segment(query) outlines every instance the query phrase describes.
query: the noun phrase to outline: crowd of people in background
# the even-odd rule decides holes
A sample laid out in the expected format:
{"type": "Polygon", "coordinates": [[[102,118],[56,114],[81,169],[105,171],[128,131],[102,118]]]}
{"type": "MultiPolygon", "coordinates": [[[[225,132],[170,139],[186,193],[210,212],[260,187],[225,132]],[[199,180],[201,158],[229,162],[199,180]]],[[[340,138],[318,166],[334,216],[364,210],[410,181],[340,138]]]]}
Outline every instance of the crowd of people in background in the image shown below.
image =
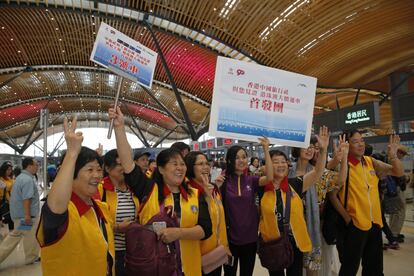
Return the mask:
{"type": "Polygon", "coordinates": [[[186,143],[178,142],[154,156],[146,149],[132,150],[126,135],[123,115],[120,108],[110,108],[109,117],[113,119],[117,148],[110,150],[105,154],[82,146],[83,134],[76,131],[76,119],[63,121],[67,148],[59,167],[49,167],[51,188],[42,207],[35,177],[39,163],[33,158],[24,158],[20,176],[15,175],[11,161],[4,162],[0,168],[1,223],[8,225],[9,233],[0,243],[0,263],[4,261],[22,239],[26,264],[41,262],[43,275],[131,275],[140,271],[158,271],[159,275],[167,271],[172,275],[237,275],[253,275],[257,251],[262,265],[273,275],[356,275],[362,261],[362,275],[383,275],[383,249],[398,249],[405,236],[401,233],[406,211],[404,192],[413,179],[404,175],[402,160],[409,150],[400,144],[398,135],[391,135],[386,154],[373,153],[372,147],[366,144],[360,131],[354,130],[341,135],[334,141],[332,153],[328,155],[330,136],[327,127],[321,127],[317,135],[312,135],[308,148],[291,148],[288,153],[271,147],[268,138],[258,138],[264,154],[263,160],[256,156],[248,156],[246,149],[238,145],[230,146],[224,159],[209,160],[203,152],[193,151],[186,143]],[[139,244],[135,240],[146,235],[143,231],[152,231],[157,239],[146,241],[152,246],[165,247],[165,252],[174,256],[163,264],[150,265],[136,256],[143,256],[139,249],[149,245],[139,244]],[[282,240],[289,249],[290,258],[286,264],[273,263],[264,252],[278,247],[273,243],[282,240]],[[327,213],[336,214],[334,222],[327,218],[327,213]],[[382,242],[382,230],[388,242],[382,242]]]}

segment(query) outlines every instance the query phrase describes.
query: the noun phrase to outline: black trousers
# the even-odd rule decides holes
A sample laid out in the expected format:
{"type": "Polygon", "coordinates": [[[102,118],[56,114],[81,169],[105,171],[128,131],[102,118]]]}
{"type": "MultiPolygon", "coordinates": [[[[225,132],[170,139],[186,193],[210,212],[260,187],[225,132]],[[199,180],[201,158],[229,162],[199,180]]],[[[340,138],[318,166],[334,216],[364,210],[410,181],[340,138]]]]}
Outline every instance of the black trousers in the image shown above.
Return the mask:
{"type": "Polygon", "coordinates": [[[224,265],[225,276],[236,276],[238,262],[240,259],[240,276],[249,276],[253,275],[253,272],[255,264],[256,255],[257,247],[257,243],[256,242],[243,245],[235,245],[229,242],[229,247],[234,259],[233,266],[224,265]]]}
{"type": "Polygon", "coordinates": [[[371,229],[367,231],[363,231],[354,226],[352,222],[339,234],[339,239],[337,243],[337,247],[341,264],[339,276],[352,276],[356,275],[362,258],[362,276],[378,276],[383,275],[383,261],[382,238],[381,228],[375,224],[372,225],[371,229]]]}
{"type": "Polygon", "coordinates": [[[203,273],[201,274],[204,276],[221,276],[222,267],[221,266],[211,272],[207,274],[203,273]]]}
{"type": "Polygon", "coordinates": [[[294,260],[290,267],[289,267],[285,270],[277,271],[269,271],[269,276],[285,276],[285,271],[287,276],[302,276],[303,274],[303,254],[298,248],[295,241],[293,236],[289,236],[289,239],[292,245],[292,246],[294,253],[294,260]]]}
{"type": "Polygon", "coordinates": [[[126,251],[122,250],[123,251],[115,251],[115,270],[116,276],[125,276],[127,275],[125,269],[125,262],[124,260],[126,251]]]}
{"type": "Polygon", "coordinates": [[[386,236],[387,240],[391,243],[391,242],[396,241],[396,237],[394,237],[392,232],[388,225],[388,224],[384,215],[384,213],[385,212],[381,211],[382,212],[382,216],[383,226],[382,230],[386,236]]]}

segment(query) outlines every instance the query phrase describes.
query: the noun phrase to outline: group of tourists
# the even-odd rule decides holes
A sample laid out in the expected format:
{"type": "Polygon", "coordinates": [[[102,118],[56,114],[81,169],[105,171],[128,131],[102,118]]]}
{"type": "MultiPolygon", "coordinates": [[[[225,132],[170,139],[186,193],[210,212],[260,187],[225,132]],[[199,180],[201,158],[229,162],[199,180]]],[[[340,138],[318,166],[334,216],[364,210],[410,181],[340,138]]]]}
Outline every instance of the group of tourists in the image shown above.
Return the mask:
{"type": "Polygon", "coordinates": [[[76,119],[64,121],[64,131],[67,149],[42,209],[40,218],[22,210],[24,217],[37,226],[36,237],[41,249],[41,260],[43,275],[219,275],[237,275],[253,275],[257,253],[262,265],[273,275],[317,275],[356,275],[362,261],[362,275],[383,275],[383,263],[381,229],[383,225],[380,202],[379,179],[386,175],[403,176],[402,162],[397,156],[399,136],[391,135],[388,147],[388,164],[365,154],[365,144],[360,131],[352,131],[341,136],[334,143],[333,157],[328,161],[327,156],[330,135],[326,127],[321,127],[318,134],[311,137],[309,148],[291,148],[292,161],[285,152],[271,147],[267,137],[258,138],[264,153],[264,167],[259,167],[257,158],[250,159],[245,149],[237,144],[229,148],[225,160],[225,169],[211,181],[211,163],[203,152],[193,151],[184,143],[178,143],[160,152],[150,170],[150,153],[144,150],[133,152],[127,140],[123,114],[119,107],[109,109],[109,118],[113,120],[117,147],[101,156],[94,150],[82,146],[83,134],[76,131],[76,119]],[[333,228],[326,228],[331,224],[323,220],[328,208],[337,215],[333,228]],[[334,241],[324,238],[329,235],[335,236],[334,241]]]}

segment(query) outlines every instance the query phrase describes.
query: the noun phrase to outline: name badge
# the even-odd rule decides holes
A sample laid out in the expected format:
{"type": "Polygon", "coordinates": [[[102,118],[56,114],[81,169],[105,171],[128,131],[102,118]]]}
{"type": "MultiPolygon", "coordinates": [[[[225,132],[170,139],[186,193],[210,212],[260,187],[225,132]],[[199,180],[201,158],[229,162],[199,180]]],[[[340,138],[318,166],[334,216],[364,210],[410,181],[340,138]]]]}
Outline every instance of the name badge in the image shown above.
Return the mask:
{"type": "Polygon", "coordinates": [[[191,205],[191,209],[192,213],[196,214],[197,212],[198,214],[198,207],[194,205],[191,205]]]}

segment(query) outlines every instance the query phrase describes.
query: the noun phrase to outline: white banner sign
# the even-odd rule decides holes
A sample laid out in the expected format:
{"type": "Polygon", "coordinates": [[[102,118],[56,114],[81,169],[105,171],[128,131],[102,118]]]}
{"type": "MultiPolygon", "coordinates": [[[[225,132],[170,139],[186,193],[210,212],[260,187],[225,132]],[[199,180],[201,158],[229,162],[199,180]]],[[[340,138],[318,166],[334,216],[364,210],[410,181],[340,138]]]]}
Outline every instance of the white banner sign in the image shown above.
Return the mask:
{"type": "Polygon", "coordinates": [[[226,137],[257,142],[259,136],[267,136],[273,144],[300,147],[308,147],[310,139],[317,79],[307,76],[223,57],[218,57],[216,69],[209,129],[209,135],[220,137],[226,137]]]}
{"type": "Polygon", "coordinates": [[[108,25],[102,22],[100,26],[90,59],[91,61],[95,62],[121,76],[137,82],[148,88],[151,88],[157,57],[157,53],[108,25]]]}

